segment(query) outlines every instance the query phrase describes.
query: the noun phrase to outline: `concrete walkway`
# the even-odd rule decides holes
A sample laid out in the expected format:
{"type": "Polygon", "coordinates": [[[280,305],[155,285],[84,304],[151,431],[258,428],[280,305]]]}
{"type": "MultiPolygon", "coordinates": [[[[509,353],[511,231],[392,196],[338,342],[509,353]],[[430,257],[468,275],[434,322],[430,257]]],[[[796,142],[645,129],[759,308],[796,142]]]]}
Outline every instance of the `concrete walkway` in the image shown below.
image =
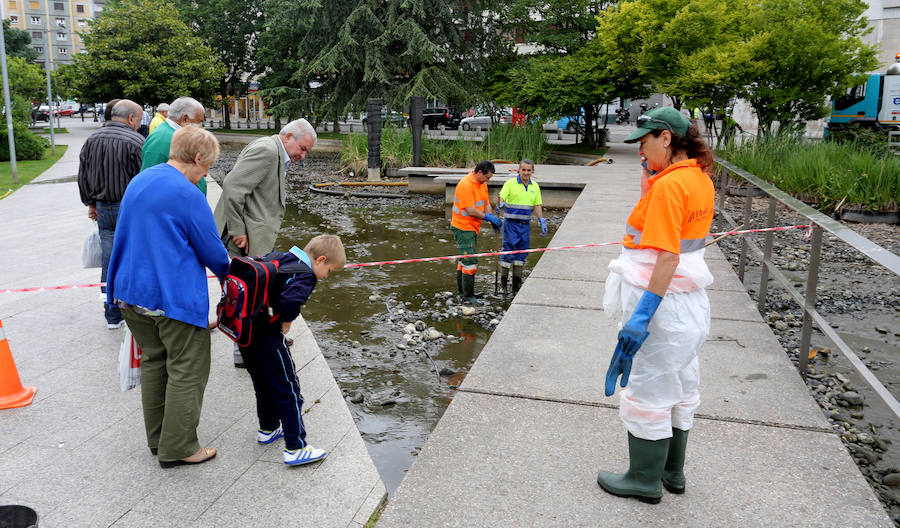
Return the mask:
{"type": "MultiPolygon", "coordinates": [[[[379,528],[426,526],[458,527],[733,526],[846,526],[887,527],[894,526],[812,397],[718,248],[710,247],[705,255],[717,281],[708,289],[713,314],[711,334],[701,353],[702,404],[690,439],[685,470],[688,481],[686,495],[665,494],[661,505],[650,505],[605,494],[595,482],[598,469],[622,471],[627,467],[626,433],[617,415],[618,397],[604,398],[603,381],[616,339],[617,320],[606,317],[600,306],[608,263],[621,249],[614,246],[545,253],[524,285],[381,517],[379,528]]],[[[615,143],[608,154],[616,163],[591,168],[536,166],[535,177],[540,182],[580,180],[587,184],[550,243],[554,246],[621,240],[625,218],[640,195],[636,147],[615,143]]],[[[498,176],[508,167],[498,166],[498,176]]]]}
{"type": "MultiPolygon", "coordinates": [[[[219,448],[217,459],[195,467],[162,470],[146,448],[139,389],[123,393],[119,388],[116,359],[123,331],[107,331],[98,288],[0,294],[0,316],[23,384],[39,388],[34,402],[26,407],[0,411],[0,504],[25,504],[40,513],[40,527],[280,526],[362,527],[385,496],[385,489],[322,354],[305,324],[294,324],[294,355],[305,400],[305,418],[311,444],[329,450],[329,458],[318,464],[288,469],[282,462],[281,441],[264,448],[255,443],[255,404],[247,371],[233,368],[231,343],[218,331],[212,333],[212,366],[199,429],[200,443],[219,448]]],[[[99,282],[99,269],[81,269],[80,256],[83,239],[94,227],[79,199],[76,182],[78,154],[85,138],[98,127],[94,122],[62,119],[70,134],[57,135],[58,143],[70,145],[64,157],[36,181],[0,201],[0,247],[0,289],[99,282]]],[[[214,204],[221,190],[210,180],[209,199],[214,204]]],[[[219,295],[217,283],[210,281],[210,296],[213,306],[219,295]]]]}

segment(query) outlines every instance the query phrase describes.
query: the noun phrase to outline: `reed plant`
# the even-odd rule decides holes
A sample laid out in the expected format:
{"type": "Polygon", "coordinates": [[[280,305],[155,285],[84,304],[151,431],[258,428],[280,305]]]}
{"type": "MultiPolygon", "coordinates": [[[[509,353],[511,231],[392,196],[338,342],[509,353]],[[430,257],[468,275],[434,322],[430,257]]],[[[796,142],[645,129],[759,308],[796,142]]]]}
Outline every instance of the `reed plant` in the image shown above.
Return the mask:
{"type": "MultiPolygon", "coordinates": [[[[549,147],[544,140],[544,135],[540,125],[529,125],[522,127],[512,127],[502,126],[492,128],[481,141],[475,141],[459,139],[430,139],[423,137],[422,148],[422,162],[425,166],[448,167],[470,167],[484,159],[502,159],[514,162],[526,157],[540,163],[545,160],[549,151],[549,147]]],[[[399,168],[411,165],[413,161],[411,130],[387,127],[382,130],[381,143],[382,168],[399,168]]],[[[366,134],[350,134],[344,139],[341,157],[341,162],[344,169],[359,174],[366,170],[368,153],[366,134]]]]}
{"type": "Polygon", "coordinates": [[[829,212],[838,207],[859,207],[868,211],[895,210],[900,199],[900,157],[884,151],[876,151],[857,141],[833,141],[809,142],[797,137],[775,135],[741,143],[729,142],[720,149],[719,155],[759,177],[771,182],[781,189],[817,203],[821,210],[829,212]]]}

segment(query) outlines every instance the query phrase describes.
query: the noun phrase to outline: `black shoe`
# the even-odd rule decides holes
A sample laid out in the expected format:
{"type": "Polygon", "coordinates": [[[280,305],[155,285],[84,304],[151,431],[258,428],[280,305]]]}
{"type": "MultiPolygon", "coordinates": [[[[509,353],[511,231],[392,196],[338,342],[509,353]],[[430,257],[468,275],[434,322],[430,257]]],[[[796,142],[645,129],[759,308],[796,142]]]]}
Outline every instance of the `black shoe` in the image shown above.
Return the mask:
{"type": "Polygon", "coordinates": [[[149,448],[151,453],[153,456],[157,456],[158,452],[158,448],[150,447],[152,448],[149,448]]]}
{"type": "Polygon", "coordinates": [[[236,368],[246,369],[246,367],[245,363],[241,362],[239,363],[235,363],[234,366],[236,368]]]}

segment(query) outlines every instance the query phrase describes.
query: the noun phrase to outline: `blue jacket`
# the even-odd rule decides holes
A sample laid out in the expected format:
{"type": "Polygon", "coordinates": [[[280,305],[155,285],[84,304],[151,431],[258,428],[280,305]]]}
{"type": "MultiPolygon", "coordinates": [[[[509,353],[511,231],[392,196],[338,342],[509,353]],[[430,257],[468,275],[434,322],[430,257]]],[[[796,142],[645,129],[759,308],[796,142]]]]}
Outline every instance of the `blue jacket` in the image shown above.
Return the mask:
{"type": "Polygon", "coordinates": [[[229,272],[229,258],[218,234],[212,213],[203,194],[180,172],[169,164],[160,164],[144,170],[129,183],[122,200],[108,269],[107,290],[108,303],[116,299],[153,310],[162,309],[166,317],[204,328],[208,325],[209,305],[208,288],[205,267],[221,279],[229,272]]]}

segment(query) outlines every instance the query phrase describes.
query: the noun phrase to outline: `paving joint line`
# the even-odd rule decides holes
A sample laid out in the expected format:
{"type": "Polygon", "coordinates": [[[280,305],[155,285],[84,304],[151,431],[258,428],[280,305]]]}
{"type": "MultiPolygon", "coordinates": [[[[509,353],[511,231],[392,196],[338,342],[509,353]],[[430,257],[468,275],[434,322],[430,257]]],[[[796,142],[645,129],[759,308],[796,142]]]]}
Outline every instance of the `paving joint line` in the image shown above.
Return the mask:
{"type": "MultiPolygon", "coordinates": [[[[551,303],[542,303],[523,301],[518,301],[514,304],[528,305],[529,306],[571,309],[593,311],[597,311],[601,312],[605,310],[601,307],[593,307],[585,306],[567,305],[551,303]]],[[[763,321],[759,320],[740,319],[719,317],[711,317],[712,320],[718,320],[739,322],[754,323],[765,325],[768,326],[763,321]]]]}
{"type": "MultiPolygon", "coordinates": [[[[598,402],[541,396],[531,396],[507,392],[473,388],[458,388],[457,391],[501,397],[568,404],[617,410],[620,406],[616,405],[598,402]]],[[[788,429],[834,434],[833,430],[827,427],[813,426],[740,418],[717,416],[700,413],[695,413],[695,418],[711,421],[716,421],[788,429]]]]}

